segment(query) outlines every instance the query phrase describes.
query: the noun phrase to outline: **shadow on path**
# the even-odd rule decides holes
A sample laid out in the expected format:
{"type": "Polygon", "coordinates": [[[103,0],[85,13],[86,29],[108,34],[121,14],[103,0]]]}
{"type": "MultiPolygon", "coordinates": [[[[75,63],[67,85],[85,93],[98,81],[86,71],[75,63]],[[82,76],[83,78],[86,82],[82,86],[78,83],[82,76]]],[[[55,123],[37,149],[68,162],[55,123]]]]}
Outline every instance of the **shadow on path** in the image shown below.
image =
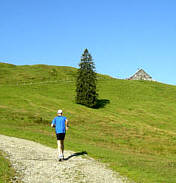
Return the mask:
{"type": "Polygon", "coordinates": [[[87,154],[85,155],[89,154],[85,151],[81,151],[83,152],[78,152],[71,155],[66,158],[64,158],[64,160],[68,160],[73,157],[78,156],[84,155],[87,154]]]}

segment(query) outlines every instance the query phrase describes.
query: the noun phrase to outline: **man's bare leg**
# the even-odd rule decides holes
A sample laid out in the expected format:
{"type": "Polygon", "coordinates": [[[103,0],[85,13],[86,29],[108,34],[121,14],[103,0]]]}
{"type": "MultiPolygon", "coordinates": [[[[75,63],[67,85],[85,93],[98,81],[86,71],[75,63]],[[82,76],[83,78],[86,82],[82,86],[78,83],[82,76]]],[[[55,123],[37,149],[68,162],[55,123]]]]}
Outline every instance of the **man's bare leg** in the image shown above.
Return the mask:
{"type": "Polygon", "coordinates": [[[64,157],[64,140],[61,140],[61,146],[62,154],[64,157]]]}
{"type": "Polygon", "coordinates": [[[63,147],[63,142],[62,141],[64,140],[57,140],[58,148],[59,159],[63,159],[63,150],[64,152],[63,147]]]}

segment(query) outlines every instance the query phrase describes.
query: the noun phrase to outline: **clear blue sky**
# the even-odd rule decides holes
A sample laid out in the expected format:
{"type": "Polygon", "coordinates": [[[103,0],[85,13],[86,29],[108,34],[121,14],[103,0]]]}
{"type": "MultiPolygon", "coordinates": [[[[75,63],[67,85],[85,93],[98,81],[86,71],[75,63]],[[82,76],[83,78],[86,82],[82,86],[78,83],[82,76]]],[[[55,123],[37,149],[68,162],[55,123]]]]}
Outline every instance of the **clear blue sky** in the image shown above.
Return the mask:
{"type": "Polygon", "coordinates": [[[152,76],[157,81],[176,85],[176,74],[175,70],[176,66],[176,0],[87,0],[89,1],[80,0],[0,0],[0,62],[5,62],[19,65],[30,64],[42,64],[77,67],[84,49],[87,47],[95,62],[97,72],[119,78],[127,78],[136,72],[138,68],[142,68],[152,76]]]}

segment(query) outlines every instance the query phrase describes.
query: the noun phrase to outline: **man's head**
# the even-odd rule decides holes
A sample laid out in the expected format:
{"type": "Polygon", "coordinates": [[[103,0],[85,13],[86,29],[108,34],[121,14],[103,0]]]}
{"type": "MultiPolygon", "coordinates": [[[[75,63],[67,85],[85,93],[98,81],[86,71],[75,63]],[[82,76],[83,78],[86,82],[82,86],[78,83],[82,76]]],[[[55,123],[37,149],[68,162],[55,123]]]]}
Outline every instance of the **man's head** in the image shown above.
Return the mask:
{"type": "Polygon", "coordinates": [[[62,114],[62,110],[60,108],[57,112],[58,116],[61,116],[62,114]]]}

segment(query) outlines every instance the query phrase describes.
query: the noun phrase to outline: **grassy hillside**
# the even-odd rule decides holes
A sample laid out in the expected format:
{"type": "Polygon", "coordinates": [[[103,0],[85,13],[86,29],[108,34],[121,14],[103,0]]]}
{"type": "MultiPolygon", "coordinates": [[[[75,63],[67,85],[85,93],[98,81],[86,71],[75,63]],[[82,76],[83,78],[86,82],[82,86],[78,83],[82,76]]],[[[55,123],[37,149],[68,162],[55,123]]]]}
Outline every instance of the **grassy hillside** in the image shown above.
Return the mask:
{"type": "Polygon", "coordinates": [[[114,79],[108,76],[98,75],[99,108],[95,109],[91,109],[80,105],[75,104],[75,85],[76,69],[69,67],[61,67],[41,65],[27,66],[17,66],[8,64],[0,63],[0,133],[6,135],[19,137],[33,140],[52,147],[56,147],[56,143],[54,131],[49,126],[52,119],[56,116],[56,112],[59,108],[63,109],[64,113],[68,118],[70,122],[70,128],[66,138],[66,148],[76,151],[86,151],[88,155],[107,163],[113,169],[135,181],[141,183],[176,183],[176,115],[175,111],[176,107],[176,86],[147,81],[134,81],[114,79]]]}
{"type": "Polygon", "coordinates": [[[3,157],[5,156],[4,152],[1,152],[0,150],[0,166],[1,164],[0,169],[0,183],[4,183],[11,182],[11,180],[16,174],[15,170],[12,168],[10,163],[9,160],[8,160],[5,158],[3,157]]]}

